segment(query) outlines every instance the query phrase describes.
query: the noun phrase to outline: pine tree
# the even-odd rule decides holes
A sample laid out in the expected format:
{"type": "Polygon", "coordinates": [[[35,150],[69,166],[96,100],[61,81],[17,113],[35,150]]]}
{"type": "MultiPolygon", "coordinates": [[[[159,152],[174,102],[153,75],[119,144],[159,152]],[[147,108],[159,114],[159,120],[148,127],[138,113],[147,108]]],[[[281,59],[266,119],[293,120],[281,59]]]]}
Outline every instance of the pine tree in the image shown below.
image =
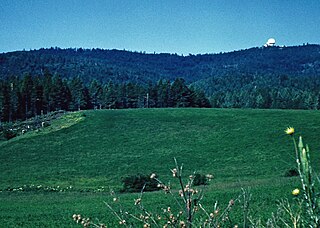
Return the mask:
{"type": "Polygon", "coordinates": [[[145,93],[146,93],[144,97],[145,98],[144,107],[148,108],[152,108],[157,107],[158,101],[158,90],[160,89],[158,85],[155,85],[150,81],[149,80],[147,89],[145,93]]]}
{"type": "Polygon", "coordinates": [[[88,96],[90,94],[85,91],[85,87],[82,81],[79,77],[77,77],[72,79],[69,85],[70,90],[71,94],[71,98],[70,109],[73,110],[78,110],[85,109],[87,108],[88,96]]]}
{"type": "Polygon", "coordinates": [[[90,85],[89,90],[90,95],[91,99],[91,103],[92,103],[94,109],[98,109],[97,108],[101,109],[103,104],[103,91],[102,86],[97,80],[93,80],[90,85]]]}
{"type": "Polygon", "coordinates": [[[117,88],[111,80],[107,85],[104,86],[104,94],[103,98],[104,102],[104,106],[109,109],[113,109],[116,108],[118,99],[117,96],[117,88]]]}
{"type": "Polygon", "coordinates": [[[127,103],[127,107],[125,108],[135,108],[137,107],[138,97],[136,91],[135,85],[134,84],[129,82],[129,83],[125,85],[126,89],[126,95],[127,103]]]}
{"type": "Polygon", "coordinates": [[[38,115],[42,114],[43,112],[44,94],[44,88],[41,79],[38,77],[37,76],[34,80],[34,91],[36,98],[34,105],[35,114],[38,115]]]}
{"type": "Polygon", "coordinates": [[[196,90],[198,91],[192,91],[192,99],[193,107],[195,107],[210,108],[211,106],[211,105],[207,97],[206,97],[204,92],[202,91],[196,90]]]}
{"type": "Polygon", "coordinates": [[[52,93],[53,87],[52,76],[47,70],[44,74],[42,85],[43,87],[43,108],[41,112],[49,113],[52,109],[52,102],[53,104],[52,97],[52,93]]]}
{"type": "Polygon", "coordinates": [[[170,93],[170,106],[173,107],[191,107],[192,105],[192,97],[191,90],[186,86],[185,81],[185,80],[181,78],[177,78],[173,83],[171,86],[170,93]]]}
{"type": "Polygon", "coordinates": [[[170,81],[162,80],[160,80],[157,85],[157,102],[156,107],[162,108],[165,107],[169,107],[169,103],[170,91],[171,84],[170,81]]]}
{"type": "Polygon", "coordinates": [[[71,96],[70,91],[68,87],[66,82],[62,80],[63,79],[59,76],[57,75],[53,77],[52,82],[52,87],[50,91],[51,109],[52,110],[67,110],[69,109],[69,105],[71,101],[71,96]]]}
{"type": "Polygon", "coordinates": [[[1,101],[1,120],[4,121],[12,121],[12,110],[10,98],[10,94],[11,94],[10,90],[10,86],[8,82],[3,82],[1,86],[1,93],[0,97],[1,101]]]}
{"type": "Polygon", "coordinates": [[[25,116],[23,117],[26,119],[34,115],[34,111],[32,108],[36,98],[35,97],[34,89],[33,84],[33,80],[30,74],[26,74],[23,79],[22,82],[21,89],[22,99],[22,103],[23,103],[21,107],[24,112],[25,116]]]}

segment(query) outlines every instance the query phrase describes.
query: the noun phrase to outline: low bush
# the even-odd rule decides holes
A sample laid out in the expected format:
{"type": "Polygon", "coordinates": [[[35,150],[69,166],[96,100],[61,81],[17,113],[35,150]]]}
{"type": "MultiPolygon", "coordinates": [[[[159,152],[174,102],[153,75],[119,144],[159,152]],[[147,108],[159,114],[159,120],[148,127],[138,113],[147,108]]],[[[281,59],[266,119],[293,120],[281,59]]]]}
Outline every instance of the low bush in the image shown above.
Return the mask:
{"type": "Polygon", "coordinates": [[[202,174],[196,173],[194,176],[193,185],[195,186],[206,185],[208,184],[208,180],[207,176],[202,174]]]}
{"type": "Polygon", "coordinates": [[[10,129],[5,129],[3,132],[3,137],[7,140],[9,140],[17,136],[17,133],[14,131],[10,129]]]}
{"type": "Polygon", "coordinates": [[[284,176],[287,177],[299,176],[299,172],[296,168],[292,168],[286,171],[284,176]]]}
{"type": "Polygon", "coordinates": [[[150,178],[150,175],[136,174],[138,175],[134,175],[123,178],[122,183],[123,181],[123,189],[122,189],[119,191],[123,193],[126,192],[141,192],[142,190],[145,191],[155,191],[160,190],[160,187],[158,187],[158,182],[155,180],[150,178]]]}
{"type": "Polygon", "coordinates": [[[49,127],[51,124],[48,122],[42,122],[42,127],[49,127]]]}

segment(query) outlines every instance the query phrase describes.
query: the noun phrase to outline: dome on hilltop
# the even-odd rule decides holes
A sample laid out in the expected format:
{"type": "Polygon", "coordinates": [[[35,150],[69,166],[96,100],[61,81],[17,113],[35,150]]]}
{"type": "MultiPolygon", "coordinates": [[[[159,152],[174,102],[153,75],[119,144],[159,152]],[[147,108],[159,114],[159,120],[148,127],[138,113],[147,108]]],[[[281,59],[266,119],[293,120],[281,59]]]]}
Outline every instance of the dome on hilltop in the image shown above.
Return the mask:
{"type": "Polygon", "coordinates": [[[274,38],[269,38],[267,42],[269,44],[273,44],[273,46],[276,42],[274,38]]]}
{"type": "Polygon", "coordinates": [[[277,41],[273,38],[269,38],[267,42],[264,46],[267,47],[274,46],[276,42],[277,41]]]}

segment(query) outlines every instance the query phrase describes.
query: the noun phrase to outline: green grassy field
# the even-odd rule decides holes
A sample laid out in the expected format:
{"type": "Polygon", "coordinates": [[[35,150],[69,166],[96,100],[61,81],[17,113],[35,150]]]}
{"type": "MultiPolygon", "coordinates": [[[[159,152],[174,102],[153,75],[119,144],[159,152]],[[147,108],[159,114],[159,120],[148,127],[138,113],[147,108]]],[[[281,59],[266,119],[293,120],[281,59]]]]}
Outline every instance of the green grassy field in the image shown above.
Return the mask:
{"type": "MultiPolygon", "coordinates": [[[[121,178],[138,173],[144,174],[157,173],[162,181],[171,181],[170,169],[174,167],[174,157],[184,165],[184,174],[187,176],[195,171],[204,174],[213,173],[215,177],[205,189],[204,203],[208,209],[217,201],[226,204],[230,199],[238,196],[242,188],[249,189],[252,194],[251,209],[263,218],[269,217],[276,209],[276,201],[284,197],[290,198],[292,189],[299,186],[299,179],[295,177],[285,177],[285,171],[295,167],[294,150],[289,136],[285,135],[284,131],[287,126],[294,126],[298,134],[302,134],[306,142],[310,147],[314,164],[318,164],[320,160],[320,142],[319,138],[320,126],[320,111],[214,109],[135,109],[131,110],[102,110],[71,114],[68,118],[57,120],[48,128],[36,133],[30,133],[0,144],[0,227],[77,227],[70,217],[76,212],[92,218],[99,218],[103,222],[109,223],[111,227],[118,223],[102,201],[111,201],[110,190],[118,191],[122,187],[121,178]]],[[[145,193],[147,207],[156,210],[169,204],[170,198],[161,192],[145,193]]],[[[133,205],[136,194],[121,194],[121,200],[125,206],[134,210],[133,205]]]]}

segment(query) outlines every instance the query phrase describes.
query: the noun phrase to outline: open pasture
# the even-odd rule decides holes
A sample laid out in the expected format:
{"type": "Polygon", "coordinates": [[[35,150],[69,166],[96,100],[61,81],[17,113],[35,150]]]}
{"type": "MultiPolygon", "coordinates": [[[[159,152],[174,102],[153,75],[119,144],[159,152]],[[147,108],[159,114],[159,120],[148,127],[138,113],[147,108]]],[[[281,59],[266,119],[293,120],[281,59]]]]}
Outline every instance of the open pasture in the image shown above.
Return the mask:
{"type": "MultiPolygon", "coordinates": [[[[0,227],[79,227],[72,219],[72,214],[79,213],[94,219],[99,218],[102,222],[109,223],[111,227],[118,223],[102,201],[112,202],[111,190],[119,191],[122,186],[121,179],[129,175],[156,173],[163,182],[171,181],[173,189],[177,187],[171,176],[170,169],[174,168],[174,157],[184,166],[184,175],[187,177],[195,171],[202,174],[214,174],[214,179],[204,188],[205,194],[203,203],[208,209],[217,201],[226,204],[241,193],[241,188],[248,189],[252,195],[251,206],[256,215],[267,219],[276,209],[276,201],[282,198],[292,198],[291,190],[299,186],[299,179],[295,177],[286,177],[284,173],[295,167],[294,150],[290,136],[284,134],[285,127],[294,126],[298,135],[303,135],[305,142],[310,146],[314,169],[319,163],[320,142],[319,138],[320,126],[320,111],[282,110],[224,109],[132,109],[130,110],[107,110],[83,111],[85,117],[73,125],[64,126],[64,120],[56,120],[48,129],[44,129],[37,133],[28,133],[22,136],[0,144],[0,227]]],[[[157,210],[170,204],[170,197],[161,192],[145,193],[145,205],[153,210],[157,210]]],[[[135,211],[133,204],[137,194],[120,194],[122,204],[135,211]]]]}

